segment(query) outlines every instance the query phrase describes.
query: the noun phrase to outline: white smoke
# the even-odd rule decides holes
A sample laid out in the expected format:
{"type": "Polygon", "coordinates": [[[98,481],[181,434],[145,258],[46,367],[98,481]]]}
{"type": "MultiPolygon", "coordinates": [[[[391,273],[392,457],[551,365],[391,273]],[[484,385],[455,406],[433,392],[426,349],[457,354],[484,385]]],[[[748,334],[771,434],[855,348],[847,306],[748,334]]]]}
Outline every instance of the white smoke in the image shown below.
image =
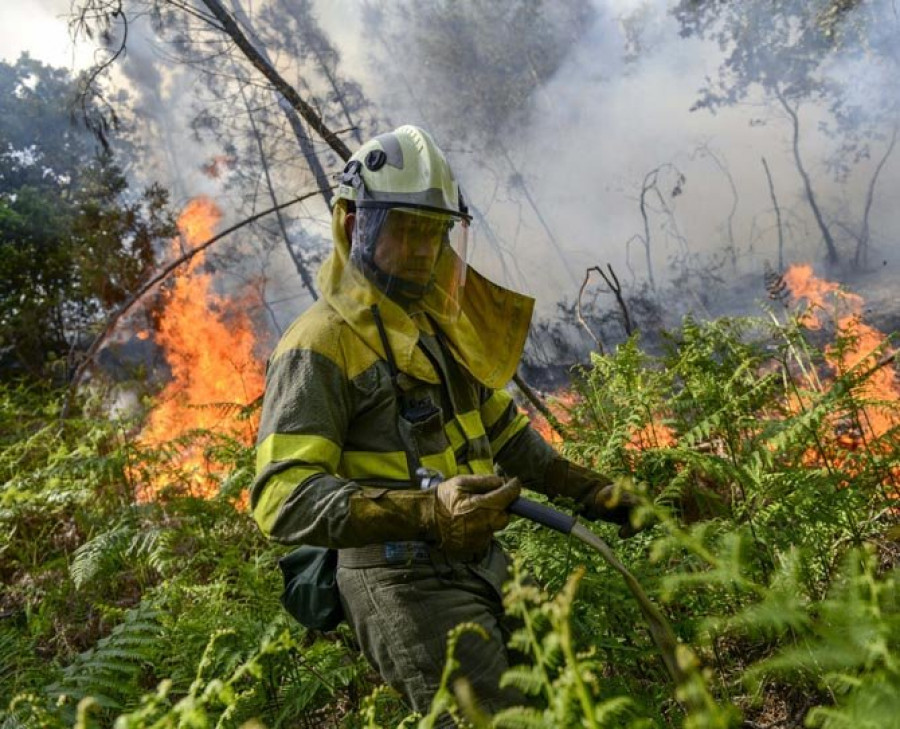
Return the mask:
{"type": "MultiPolygon", "coordinates": [[[[729,284],[745,276],[761,282],[764,263],[778,264],[777,233],[762,157],[768,161],[785,225],[785,260],[821,260],[824,251],[792,156],[789,120],[760,92],[715,114],[690,110],[707,79],[716,76],[724,54],[714,43],[682,38],[666,1],[596,0],[593,24],[579,32],[554,76],[534,90],[525,109],[496,132],[503,147],[440,137],[471,201],[481,210],[504,251],[501,255],[484,229],[476,231],[474,263],[490,277],[537,296],[540,313],[550,314],[559,299],[574,300],[586,268],[610,262],[626,285],[640,286],[648,277],[643,248],[635,236],[644,234],[639,199],[644,176],[659,167],[657,191],[648,193],[652,265],[660,286],[689,267],[702,268],[721,258],[718,275],[729,284]],[[731,265],[730,235],[734,241],[736,268],[731,265]]],[[[227,189],[200,170],[220,149],[196,142],[189,124],[198,107],[209,102],[197,71],[176,63],[177,54],[140,21],[131,27],[128,52],[119,70],[136,103],[135,121],[147,147],[140,164],[141,176],[168,184],[179,203],[197,194],[212,194],[233,217],[248,187],[227,189]]],[[[423,111],[422,96],[433,91],[416,85],[422,71],[410,63],[406,48],[383,49],[367,20],[373,7],[362,0],[318,0],[314,16],[343,57],[339,73],[360,83],[387,127],[408,122],[435,125],[423,111]]],[[[858,232],[869,181],[888,140],[875,140],[870,157],[853,164],[845,180],[837,180],[826,164],[838,142],[818,129],[830,117],[824,108],[808,103],[801,106],[801,152],[830,226],[846,259],[854,246],[851,233],[858,232]]],[[[900,271],[895,237],[900,215],[891,195],[900,181],[900,149],[885,165],[871,211],[873,261],[888,261],[887,271],[900,271]]],[[[897,74],[874,55],[858,53],[830,66],[828,76],[845,84],[864,108],[868,99],[897,91],[897,74]]],[[[309,303],[285,254],[268,255],[277,316],[282,326],[309,303]]],[[[309,188],[309,179],[297,171],[296,159],[283,159],[275,172],[282,200],[309,188]]],[[[328,237],[327,212],[320,205],[307,207],[297,226],[328,237]]],[[[478,68],[446,69],[457,89],[479,90],[478,68]]],[[[278,59],[290,82],[302,78],[286,58],[278,59]]],[[[213,108],[224,120],[238,112],[237,104],[213,108]]],[[[262,38],[279,33],[279,28],[263,28],[262,38]]],[[[702,277],[688,285],[703,289],[702,277]]]]}

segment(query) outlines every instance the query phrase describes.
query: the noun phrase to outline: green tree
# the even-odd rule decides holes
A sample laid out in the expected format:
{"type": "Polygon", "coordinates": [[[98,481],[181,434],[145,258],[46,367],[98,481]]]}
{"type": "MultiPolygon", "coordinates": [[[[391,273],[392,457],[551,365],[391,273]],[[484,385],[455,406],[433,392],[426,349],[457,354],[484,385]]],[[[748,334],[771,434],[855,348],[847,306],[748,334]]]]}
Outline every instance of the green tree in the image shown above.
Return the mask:
{"type": "Polygon", "coordinates": [[[0,378],[64,381],[75,357],[87,347],[92,330],[148,277],[154,266],[156,241],[176,233],[164,189],[155,185],[138,194],[129,189],[127,179],[110,151],[101,148],[89,130],[69,114],[78,86],[65,70],[51,68],[24,55],[13,65],[0,62],[0,378]]]}

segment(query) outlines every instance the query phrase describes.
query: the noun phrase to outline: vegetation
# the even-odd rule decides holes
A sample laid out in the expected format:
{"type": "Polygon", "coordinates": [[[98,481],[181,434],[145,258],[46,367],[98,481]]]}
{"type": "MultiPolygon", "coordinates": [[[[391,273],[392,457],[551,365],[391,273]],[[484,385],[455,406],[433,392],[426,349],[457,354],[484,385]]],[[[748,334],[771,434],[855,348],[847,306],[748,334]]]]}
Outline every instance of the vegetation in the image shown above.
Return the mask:
{"type": "Polygon", "coordinates": [[[635,473],[647,495],[643,516],[659,523],[627,542],[615,542],[611,528],[596,526],[668,616],[679,639],[694,649],[679,654],[694,678],[675,690],[621,577],[581,545],[518,520],[502,536],[519,563],[507,595],[507,608],[522,619],[512,645],[529,659],[506,677],[535,703],[486,717],[451,663],[430,717],[406,717],[399,700],[368,671],[347,630],[315,635],[292,623],[279,606],[278,549],[266,543],[236,501],[252,476],[253,449],[212,433],[203,433],[204,448],[220,462],[219,496],[205,501],[186,494],[192,474],[171,471],[181,443],[158,450],[136,444],[134,422],[108,419],[100,402],[82,401],[79,415],[60,421],[58,400],[34,389],[4,384],[0,411],[0,571],[5,585],[0,604],[0,686],[2,726],[158,727],[207,726],[432,726],[439,712],[448,709],[477,727],[654,726],[722,727],[743,726],[888,727],[900,725],[900,603],[898,572],[897,480],[900,476],[899,405],[871,392],[871,380],[894,364],[878,353],[846,368],[838,356],[859,344],[858,333],[843,323],[828,346],[803,316],[688,322],[668,336],[667,351],[651,358],[634,339],[579,372],[564,451],[601,470],[635,473]],[[169,481],[153,502],[136,503],[133,494],[164,465],[169,481]]]}
{"type": "Polygon", "coordinates": [[[77,355],[87,349],[93,329],[150,277],[156,258],[154,243],[175,234],[165,189],[153,184],[140,195],[129,189],[125,174],[108,150],[97,149],[95,138],[85,126],[70,123],[70,106],[79,87],[66,71],[41,64],[25,55],[13,65],[0,62],[0,310],[0,369],[5,377],[26,377],[33,382],[48,381],[62,384],[76,363],[77,355]]]}

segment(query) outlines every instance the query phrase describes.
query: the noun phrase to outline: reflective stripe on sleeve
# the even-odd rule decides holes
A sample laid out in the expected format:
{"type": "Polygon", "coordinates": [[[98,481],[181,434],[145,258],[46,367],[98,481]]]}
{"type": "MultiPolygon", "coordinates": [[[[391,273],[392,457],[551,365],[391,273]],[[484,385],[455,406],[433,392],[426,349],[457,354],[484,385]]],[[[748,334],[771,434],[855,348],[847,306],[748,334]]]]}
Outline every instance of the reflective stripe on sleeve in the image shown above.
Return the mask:
{"type": "Polygon", "coordinates": [[[443,474],[445,478],[449,478],[455,475],[459,472],[455,457],[453,447],[449,447],[441,453],[430,455],[422,456],[421,459],[422,466],[439,471],[443,474]]]}
{"type": "Polygon", "coordinates": [[[301,466],[296,466],[271,475],[265,483],[260,499],[253,509],[253,517],[265,535],[270,535],[275,521],[284,502],[302,482],[311,477],[322,473],[321,469],[315,467],[301,466]]]}
{"type": "Polygon", "coordinates": [[[480,412],[483,425],[486,430],[490,430],[498,421],[513,401],[511,395],[505,390],[500,389],[494,391],[492,395],[481,405],[480,412]]]}
{"type": "Polygon", "coordinates": [[[475,410],[455,416],[460,424],[468,440],[472,441],[478,438],[486,435],[485,429],[480,412],[475,410]]]}
{"type": "Polygon", "coordinates": [[[491,449],[492,453],[496,456],[513,436],[528,426],[529,422],[528,418],[520,412],[503,430],[498,436],[490,441],[491,449]]]}
{"type": "Polygon", "coordinates": [[[332,474],[336,471],[341,454],[341,450],[339,446],[327,438],[316,435],[290,434],[273,433],[267,437],[257,446],[256,457],[256,468],[258,474],[270,463],[280,461],[296,461],[318,467],[318,470],[332,474]]]}
{"type": "Polygon", "coordinates": [[[494,474],[494,465],[492,460],[488,459],[472,459],[468,464],[472,472],[476,474],[494,474]]]}

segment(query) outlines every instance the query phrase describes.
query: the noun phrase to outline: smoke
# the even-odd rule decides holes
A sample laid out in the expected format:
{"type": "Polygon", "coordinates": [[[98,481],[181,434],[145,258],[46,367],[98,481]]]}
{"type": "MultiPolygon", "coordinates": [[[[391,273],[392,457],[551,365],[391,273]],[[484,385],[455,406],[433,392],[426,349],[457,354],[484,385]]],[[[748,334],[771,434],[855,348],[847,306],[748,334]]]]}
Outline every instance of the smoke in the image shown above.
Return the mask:
{"type": "MultiPolygon", "coordinates": [[[[699,314],[713,314],[726,303],[736,311],[762,297],[764,264],[779,265],[778,230],[762,159],[767,160],[783,222],[783,261],[822,260],[824,250],[792,152],[790,119],[758,85],[737,104],[692,111],[709,79],[716,79],[726,55],[715,41],[682,37],[670,3],[659,0],[568,0],[564,2],[456,3],[319,0],[295,8],[298,22],[317,21],[340,55],[339,73],[358,84],[373,103],[380,132],[403,123],[419,123],[434,131],[481,216],[475,228],[473,263],[491,278],[537,297],[539,314],[552,315],[559,300],[574,301],[587,267],[610,263],[631,291],[646,285],[652,268],[655,281],[676,314],[700,304],[699,314]]],[[[843,89],[841,116],[836,117],[825,100],[806,99],[800,107],[800,151],[827,222],[845,261],[851,259],[861,230],[869,184],[890,138],[888,103],[898,105],[897,22],[889,0],[863,4],[841,20],[843,48],[821,72],[822,78],[843,89]]],[[[202,170],[223,153],[251,158],[254,148],[237,134],[195,136],[193,122],[200,110],[225,130],[245,113],[233,85],[216,99],[205,90],[202,73],[228,75],[214,42],[205,46],[212,61],[192,67],[177,62],[182,50],[177,32],[160,39],[144,17],[132,25],[120,83],[135,101],[134,122],[146,142],[136,175],[168,184],[179,203],[201,193],[218,199],[229,223],[238,219],[262,185],[259,167],[213,179],[202,170]]],[[[900,150],[884,163],[870,210],[871,261],[895,277],[900,265],[894,234],[900,221],[891,193],[900,181],[900,150]]],[[[282,328],[309,303],[272,225],[270,246],[252,258],[267,265],[275,319],[282,328]]],[[[276,112],[261,118],[271,155],[272,175],[282,200],[310,188],[290,130],[276,112]]],[[[311,72],[292,61],[272,19],[258,7],[252,18],[260,38],[278,48],[278,68],[327,112],[333,100],[311,72]]],[[[328,212],[320,202],[291,217],[290,236],[328,237],[328,212]]],[[[261,115],[271,106],[271,95],[252,98],[261,115]]],[[[244,240],[247,252],[264,236],[244,240]]],[[[341,167],[332,157],[330,172],[341,167]]]]}
{"type": "MultiPolygon", "coordinates": [[[[716,273],[725,290],[746,276],[758,287],[741,305],[761,295],[764,264],[779,265],[778,234],[762,157],[768,162],[784,226],[783,261],[822,260],[824,250],[793,156],[790,118],[757,85],[740,104],[691,112],[709,78],[715,78],[726,56],[716,42],[682,37],[668,2],[597,1],[588,27],[559,36],[567,44],[565,56],[552,76],[531,88],[527,104],[491,130],[480,129],[481,117],[467,102],[470,89],[483,89],[483,104],[490,105],[494,69],[484,64],[485,50],[454,56],[417,24],[414,10],[391,12],[392,3],[375,4],[381,25],[374,34],[361,14],[348,14],[346,5],[329,14],[321,4],[322,21],[350,59],[364,86],[394,122],[417,121],[435,131],[476,206],[484,208],[488,223],[507,251],[501,254],[482,235],[475,252],[476,264],[491,277],[537,296],[541,312],[548,313],[559,298],[575,298],[586,267],[611,262],[623,280],[639,286],[649,275],[643,247],[644,225],[640,207],[642,184],[651,171],[661,169],[646,197],[652,266],[659,286],[678,278],[696,289],[692,298],[708,298],[706,274],[716,273]],[[441,66],[449,57],[459,65],[441,66]],[[472,133],[461,136],[468,123],[472,133]]],[[[800,104],[800,151],[820,205],[845,260],[852,255],[862,223],[867,190],[890,130],[882,122],[874,138],[862,138],[862,117],[845,119],[853,128],[837,129],[827,104],[811,97],[800,104]],[[837,163],[848,164],[843,177],[837,163]],[[853,148],[844,144],[856,134],[853,148]]],[[[872,109],[872,98],[883,98],[898,75],[890,57],[861,51],[860,39],[847,32],[841,41],[846,45],[822,71],[825,80],[841,87],[843,103],[858,110],[872,109]]],[[[897,224],[890,194],[897,184],[900,166],[892,157],[884,166],[871,211],[873,255],[899,271],[893,234],[897,224]]],[[[470,25],[456,44],[469,51],[479,38],[501,38],[504,28],[474,30],[470,25]]],[[[870,37],[865,18],[849,16],[841,25],[870,37]]],[[[515,48],[530,48],[543,40],[506,35],[515,48]]],[[[452,48],[454,37],[441,39],[452,48]]]]}

